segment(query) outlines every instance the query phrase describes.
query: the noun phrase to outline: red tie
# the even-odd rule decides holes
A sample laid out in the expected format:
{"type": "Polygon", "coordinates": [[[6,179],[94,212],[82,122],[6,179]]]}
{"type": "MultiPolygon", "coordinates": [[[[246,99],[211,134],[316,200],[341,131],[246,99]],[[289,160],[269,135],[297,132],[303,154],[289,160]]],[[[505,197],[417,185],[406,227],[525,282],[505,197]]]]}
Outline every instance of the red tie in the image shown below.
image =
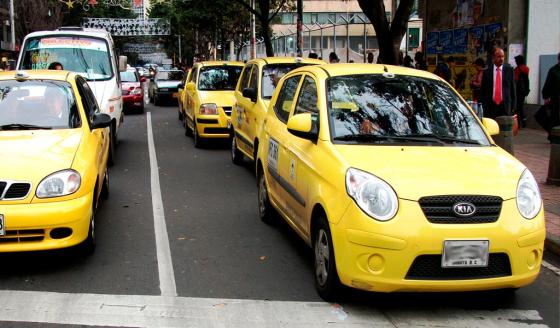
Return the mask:
{"type": "Polygon", "coordinates": [[[498,67],[496,71],[495,87],[494,102],[499,105],[502,101],[502,86],[501,71],[499,67],[498,67]]]}

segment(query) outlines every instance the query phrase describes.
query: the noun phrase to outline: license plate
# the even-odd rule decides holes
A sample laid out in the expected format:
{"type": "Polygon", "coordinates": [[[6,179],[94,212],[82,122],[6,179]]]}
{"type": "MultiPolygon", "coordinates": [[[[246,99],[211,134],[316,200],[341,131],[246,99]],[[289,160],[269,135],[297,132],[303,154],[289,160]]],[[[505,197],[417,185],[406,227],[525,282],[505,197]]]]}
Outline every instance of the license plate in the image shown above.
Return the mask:
{"type": "Polygon", "coordinates": [[[4,218],[3,214],[0,214],[0,236],[4,236],[5,234],[4,218]]]}
{"type": "Polygon", "coordinates": [[[173,98],[177,98],[178,97],[178,93],[173,93],[172,96],[173,98]]]}
{"type": "Polygon", "coordinates": [[[442,260],[441,264],[443,268],[470,267],[484,267],[488,266],[489,248],[489,240],[444,240],[442,260]]]}
{"type": "Polygon", "coordinates": [[[160,88],[160,91],[168,91],[168,88],[160,88]]]}

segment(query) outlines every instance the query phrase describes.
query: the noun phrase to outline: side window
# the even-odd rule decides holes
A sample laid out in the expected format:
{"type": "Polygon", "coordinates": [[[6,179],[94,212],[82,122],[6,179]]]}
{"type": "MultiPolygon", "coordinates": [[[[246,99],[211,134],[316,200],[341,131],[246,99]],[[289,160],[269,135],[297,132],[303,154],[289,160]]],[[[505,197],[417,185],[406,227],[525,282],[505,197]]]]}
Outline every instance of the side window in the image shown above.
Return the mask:
{"type": "Polygon", "coordinates": [[[193,72],[192,77],[191,77],[192,79],[192,83],[193,81],[196,85],[197,83],[197,81],[199,68],[198,66],[193,72]]]}
{"type": "Polygon", "coordinates": [[[249,76],[250,78],[250,74],[252,66],[253,65],[246,65],[244,69],[240,78],[240,82],[238,90],[239,92],[243,92],[243,89],[247,87],[249,76]]]}
{"type": "Polygon", "coordinates": [[[197,73],[198,69],[199,68],[192,68],[192,69],[188,77],[187,83],[190,82],[195,82],[196,84],[196,80],[194,78],[197,73]]]}
{"type": "Polygon", "coordinates": [[[249,82],[249,86],[250,88],[254,88],[257,92],[258,94],[258,78],[259,76],[258,71],[258,67],[257,65],[253,65],[251,77],[249,82]]]}
{"type": "Polygon", "coordinates": [[[80,77],[76,77],[76,82],[81,99],[88,121],[89,125],[90,123],[90,126],[93,120],[93,113],[94,115],[96,109],[94,104],[92,104],[90,97],[90,96],[86,90],[86,87],[89,91],[89,87],[84,79],[80,77]]]}
{"type": "Polygon", "coordinates": [[[317,99],[317,90],[316,85],[314,79],[309,76],[306,76],[301,87],[295,109],[294,114],[310,113],[314,116],[318,115],[317,99]]]}
{"type": "Polygon", "coordinates": [[[285,80],[280,91],[275,104],[274,109],[275,113],[279,120],[285,123],[287,122],[298,85],[302,75],[298,75],[289,78],[285,80]]]}

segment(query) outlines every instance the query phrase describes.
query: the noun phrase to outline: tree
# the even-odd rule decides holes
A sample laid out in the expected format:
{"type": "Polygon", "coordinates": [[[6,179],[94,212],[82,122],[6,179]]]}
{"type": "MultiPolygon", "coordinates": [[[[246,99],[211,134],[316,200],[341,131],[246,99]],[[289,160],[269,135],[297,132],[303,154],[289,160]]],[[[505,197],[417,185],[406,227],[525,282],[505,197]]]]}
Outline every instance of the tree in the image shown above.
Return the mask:
{"type": "Polygon", "coordinates": [[[385,12],[384,0],[358,0],[360,7],[364,13],[371,22],[375,30],[378,41],[380,53],[379,58],[382,63],[399,65],[399,53],[400,45],[404,36],[407,31],[407,26],[414,4],[414,0],[401,0],[390,25],[385,12]]]}
{"type": "Polygon", "coordinates": [[[258,11],[256,8],[252,8],[248,2],[244,0],[236,0],[251,13],[255,15],[256,18],[260,23],[262,35],[263,36],[266,49],[267,56],[274,56],[270,32],[270,23],[280,11],[293,9],[294,0],[255,0],[258,5],[258,11]]]}
{"type": "Polygon", "coordinates": [[[51,30],[59,27],[62,23],[62,8],[59,3],[55,2],[52,0],[19,0],[14,2],[14,10],[17,17],[16,24],[17,38],[21,40],[28,34],[35,31],[46,30],[51,30]]]}

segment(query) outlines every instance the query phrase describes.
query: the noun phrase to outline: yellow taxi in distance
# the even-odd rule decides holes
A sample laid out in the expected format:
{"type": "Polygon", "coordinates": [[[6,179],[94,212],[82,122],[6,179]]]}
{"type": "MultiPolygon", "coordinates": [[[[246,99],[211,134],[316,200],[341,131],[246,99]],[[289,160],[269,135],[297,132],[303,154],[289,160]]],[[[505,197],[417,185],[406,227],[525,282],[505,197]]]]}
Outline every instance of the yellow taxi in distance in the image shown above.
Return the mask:
{"type": "Polygon", "coordinates": [[[235,102],[231,116],[232,127],[231,136],[231,159],[234,164],[241,164],[243,159],[243,155],[247,156],[249,159],[254,160],[258,146],[258,131],[260,131],[267,109],[276,86],[281,77],[290,71],[301,66],[326,64],[322,60],[288,57],[269,57],[254,59],[247,62],[239,80],[235,92],[235,102]]]}
{"type": "Polygon", "coordinates": [[[486,118],[481,121],[449,84],[431,73],[393,66],[354,64],[333,64],[298,68],[283,77],[274,93],[260,138],[257,166],[259,216],[265,221],[270,220],[275,209],[313,249],[315,283],[320,296],[327,300],[334,299],[339,283],[363,290],[384,292],[403,291],[456,291],[518,288],[534,282],[540,270],[545,236],[544,212],[538,185],[530,171],[521,163],[494,143],[490,136],[499,133],[497,122],[486,118]]]}
{"type": "Polygon", "coordinates": [[[178,118],[181,122],[184,119],[185,115],[184,105],[186,98],[186,88],[185,90],[186,81],[188,80],[192,70],[190,68],[186,73],[184,78],[178,86],[178,97],[177,95],[178,103],[178,118]]]}
{"type": "Polygon", "coordinates": [[[183,103],[185,114],[184,125],[186,130],[185,135],[194,135],[194,144],[197,148],[202,146],[202,139],[219,138],[229,138],[231,112],[234,101],[234,91],[240,74],[243,68],[243,63],[239,62],[217,61],[206,61],[195,64],[191,70],[185,86],[185,99],[183,103]]]}
{"type": "Polygon", "coordinates": [[[33,70],[35,71],[0,72],[0,159],[0,237],[0,252],[32,251],[63,248],[80,244],[81,251],[92,253],[95,247],[95,212],[99,199],[109,194],[109,174],[107,168],[110,116],[100,112],[95,97],[86,80],[77,74],[66,71],[33,70]]]}

